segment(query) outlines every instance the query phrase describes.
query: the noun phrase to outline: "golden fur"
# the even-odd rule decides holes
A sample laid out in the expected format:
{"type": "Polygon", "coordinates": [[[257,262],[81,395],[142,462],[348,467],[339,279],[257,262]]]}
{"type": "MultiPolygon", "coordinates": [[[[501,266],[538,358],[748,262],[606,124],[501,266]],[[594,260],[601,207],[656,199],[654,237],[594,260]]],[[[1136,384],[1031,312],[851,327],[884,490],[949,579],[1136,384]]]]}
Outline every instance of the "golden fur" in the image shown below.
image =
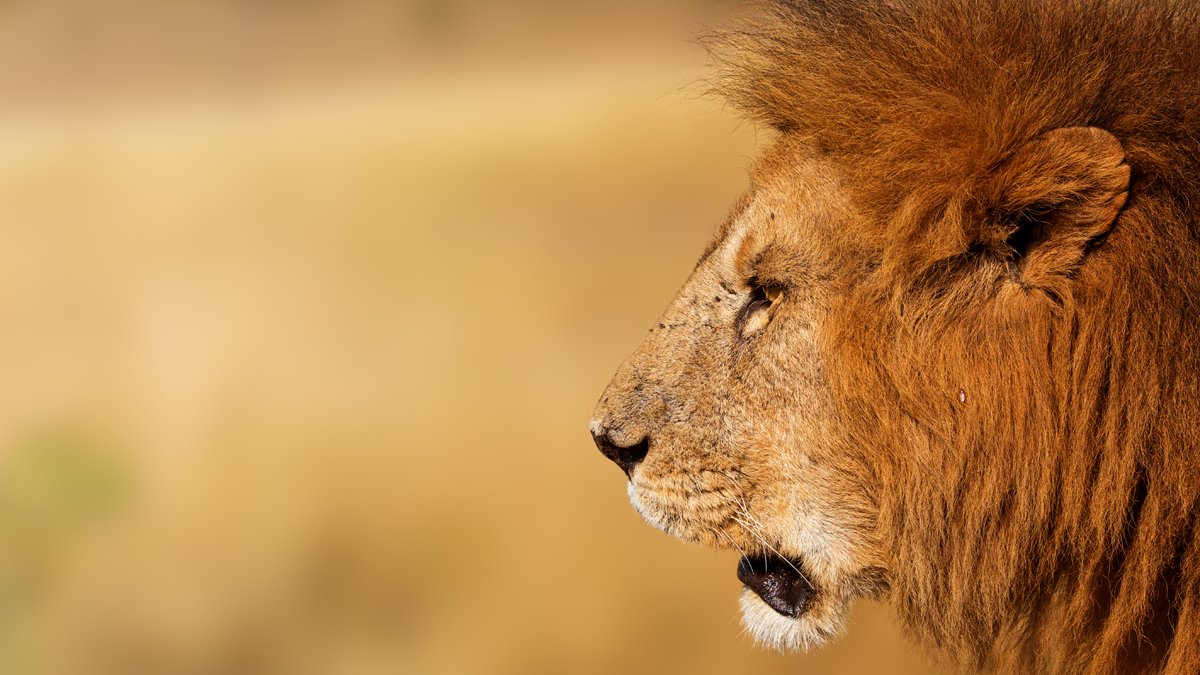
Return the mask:
{"type": "Polygon", "coordinates": [[[631,474],[630,498],[649,521],[683,538],[760,554],[768,550],[801,560],[818,593],[812,609],[796,620],[776,615],[750,595],[742,600],[751,633],[782,646],[813,645],[837,633],[848,601],[864,595],[891,598],[910,632],[963,668],[1027,672],[1200,672],[1200,540],[1195,535],[1200,479],[1200,17],[1183,2],[925,0],[849,2],[779,0],[751,27],[714,38],[719,90],[747,113],[780,129],[780,138],[754,172],[754,183],[651,336],[618,372],[597,408],[593,429],[626,446],[645,439],[650,452],[631,474]],[[777,302],[754,304],[755,292],[767,285],[784,290],[777,302]]]}

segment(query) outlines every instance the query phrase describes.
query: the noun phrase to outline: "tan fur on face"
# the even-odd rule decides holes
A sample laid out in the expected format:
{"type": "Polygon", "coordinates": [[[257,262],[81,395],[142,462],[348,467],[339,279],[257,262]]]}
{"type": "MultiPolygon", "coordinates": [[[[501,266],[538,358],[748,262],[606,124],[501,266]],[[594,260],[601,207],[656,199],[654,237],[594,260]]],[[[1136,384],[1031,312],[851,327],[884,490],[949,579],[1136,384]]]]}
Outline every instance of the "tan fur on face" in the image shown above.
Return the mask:
{"type": "Polygon", "coordinates": [[[782,137],[754,172],[754,185],[645,343],[619,371],[597,408],[596,419],[620,443],[650,439],[650,453],[632,473],[631,497],[649,521],[677,536],[755,554],[770,549],[802,561],[818,592],[813,609],[794,621],[773,613],[753,594],[742,599],[750,632],[777,646],[811,646],[837,633],[846,604],[856,596],[888,593],[912,634],[962,667],[1024,672],[1200,672],[1200,540],[1195,533],[1200,487],[1200,19],[1192,4],[1176,3],[921,0],[830,3],[773,2],[763,23],[718,39],[719,88],[752,115],[779,128],[782,137]],[[756,284],[782,287],[781,299],[751,320],[740,318],[756,284]]]}
{"type": "Polygon", "coordinates": [[[820,162],[785,144],[758,169],[756,190],[735,210],[677,298],[636,353],[620,369],[596,409],[596,421],[618,444],[631,445],[648,436],[651,452],[631,474],[630,499],[650,523],[676,536],[753,554],[768,553],[803,557],[805,572],[818,590],[811,610],[798,620],[780,618],[754,595],[744,598],[750,630],[766,641],[793,648],[817,644],[837,633],[849,599],[880,591],[879,554],[874,539],[875,505],[858,480],[845,474],[830,445],[832,406],[817,330],[829,314],[833,279],[843,264],[819,243],[833,223],[845,220],[840,189],[820,162]],[[776,301],[767,309],[747,315],[744,310],[756,284],[776,301]],[[766,620],[777,626],[766,631],[766,620]]]}

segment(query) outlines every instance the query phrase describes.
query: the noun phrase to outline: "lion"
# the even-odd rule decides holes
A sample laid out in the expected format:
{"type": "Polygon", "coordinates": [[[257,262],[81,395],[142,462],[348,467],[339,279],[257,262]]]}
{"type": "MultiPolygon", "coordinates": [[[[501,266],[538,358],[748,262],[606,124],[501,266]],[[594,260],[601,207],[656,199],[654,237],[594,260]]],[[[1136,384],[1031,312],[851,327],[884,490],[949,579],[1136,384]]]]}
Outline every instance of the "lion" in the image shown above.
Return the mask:
{"type": "Polygon", "coordinates": [[[812,648],[840,635],[848,608],[858,597],[890,601],[908,634],[952,667],[968,670],[1049,673],[1200,673],[1200,151],[1200,10],[1186,2],[1105,0],[777,0],[748,25],[714,36],[715,88],[748,116],[777,130],[752,172],[751,187],[726,218],[681,291],[604,391],[590,424],[595,443],[627,475],[629,501],[648,523],[680,539],[738,551],[743,623],[756,639],[782,649],[812,648]]]}

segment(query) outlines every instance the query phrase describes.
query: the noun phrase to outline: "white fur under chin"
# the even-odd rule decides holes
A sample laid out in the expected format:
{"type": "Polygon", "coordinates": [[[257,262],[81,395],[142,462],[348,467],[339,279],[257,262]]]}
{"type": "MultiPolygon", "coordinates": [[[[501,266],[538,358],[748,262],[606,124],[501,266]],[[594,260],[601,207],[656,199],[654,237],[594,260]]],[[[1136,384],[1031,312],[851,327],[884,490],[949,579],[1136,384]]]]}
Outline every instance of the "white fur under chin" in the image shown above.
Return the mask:
{"type": "Polygon", "coordinates": [[[843,633],[843,611],[821,611],[822,607],[817,607],[794,619],[779,614],[754,593],[744,587],[739,598],[744,628],[758,643],[778,651],[806,651],[820,646],[843,633]]]}

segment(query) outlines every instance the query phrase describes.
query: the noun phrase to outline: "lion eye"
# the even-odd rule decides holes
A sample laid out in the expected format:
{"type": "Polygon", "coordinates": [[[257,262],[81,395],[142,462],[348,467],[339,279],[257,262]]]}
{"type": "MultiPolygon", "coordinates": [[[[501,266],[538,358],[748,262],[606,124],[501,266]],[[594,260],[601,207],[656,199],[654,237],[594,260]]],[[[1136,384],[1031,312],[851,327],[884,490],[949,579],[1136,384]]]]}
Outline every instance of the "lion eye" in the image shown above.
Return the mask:
{"type": "Polygon", "coordinates": [[[754,309],[770,307],[781,299],[783,294],[783,287],[775,284],[755,284],[751,293],[748,307],[754,309]]]}
{"type": "Polygon", "coordinates": [[[748,301],[739,318],[741,332],[745,335],[756,332],[765,326],[769,319],[769,315],[766,311],[782,299],[784,290],[782,286],[775,284],[767,284],[752,282],[752,290],[748,301]]]}

